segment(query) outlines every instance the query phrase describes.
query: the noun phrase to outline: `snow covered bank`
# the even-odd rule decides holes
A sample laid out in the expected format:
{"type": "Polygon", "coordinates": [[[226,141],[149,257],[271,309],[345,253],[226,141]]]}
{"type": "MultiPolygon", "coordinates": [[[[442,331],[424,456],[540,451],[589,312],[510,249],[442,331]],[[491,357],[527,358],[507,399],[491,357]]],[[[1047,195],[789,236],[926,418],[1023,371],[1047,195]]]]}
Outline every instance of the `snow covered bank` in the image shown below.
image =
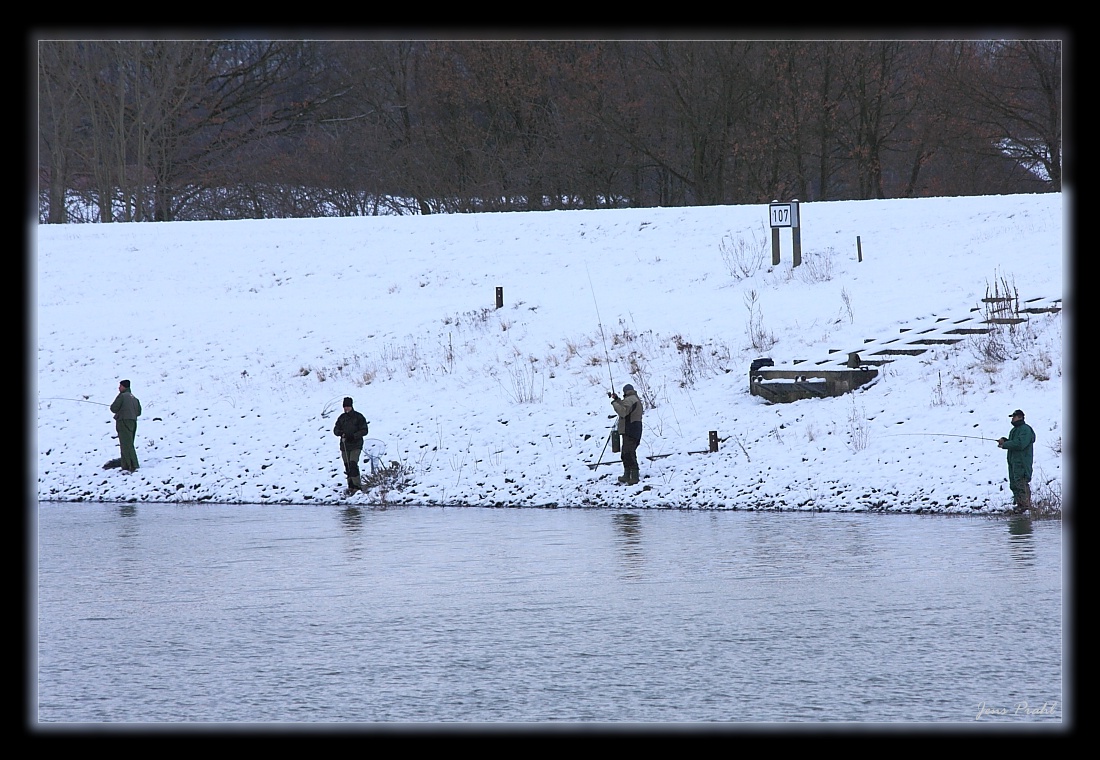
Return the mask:
{"type": "Polygon", "coordinates": [[[781,234],[782,262],[772,267],[767,206],[754,206],[334,219],[38,227],[35,265],[36,423],[33,447],[39,500],[443,505],[910,511],[999,513],[1010,506],[1005,455],[992,441],[1009,431],[1008,413],[1022,407],[1036,433],[1034,491],[1053,504],[1062,492],[1066,428],[1063,326],[1072,309],[1027,315],[1027,321],[912,355],[892,356],[874,383],[846,396],[769,405],[747,391],[752,359],[817,361],[880,344],[920,325],[973,318],[992,289],[1055,303],[1062,297],[1064,268],[1061,194],[801,204],[803,265],[792,269],[790,230],[781,234]],[[383,465],[398,462],[408,485],[345,497],[337,438],[331,433],[340,399],[348,394],[366,416],[383,465]],[[640,484],[622,488],[610,446],[607,390],[630,382],[647,403],[640,484]],[[144,408],[136,439],[141,468],[131,476],[101,465],[119,455],[109,410],[119,379],[128,378],[144,408]],[[722,440],[717,452],[707,453],[711,430],[722,440]]]}

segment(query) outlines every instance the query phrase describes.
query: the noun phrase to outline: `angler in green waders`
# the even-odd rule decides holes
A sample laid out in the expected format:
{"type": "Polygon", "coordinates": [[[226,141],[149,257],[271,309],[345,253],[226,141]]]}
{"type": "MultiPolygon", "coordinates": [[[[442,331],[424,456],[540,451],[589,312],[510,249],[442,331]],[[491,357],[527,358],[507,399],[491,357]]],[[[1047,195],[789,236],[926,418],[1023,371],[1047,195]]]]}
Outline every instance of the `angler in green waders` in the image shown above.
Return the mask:
{"type": "Polygon", "coordinates": [[[1009,484],[1012,492],[1016,512],[1023,512],[1031,509],[1031,498],[1030,483],[1033,465],[1033,448],[1036,437],[1032,428],[1026,424],[1024,412],[1017,408],[1009,417],[1013,428],[1007,438],[1002,437],[997,440],[998,447],[1007,450],[1007,459],[1009,474],[1009,484]]]}
{"type": "Polygon", "coordinates": [[[125,379],[120,381],[118,395],[109,408],[114,414],[120,449],[121,467],[124,472],[131,473],[138,469],[138,461],[135,448],[135,442],[137,426],[137,419],[142,413],[140,401],[131,393],[131,382],[125,379]]]}

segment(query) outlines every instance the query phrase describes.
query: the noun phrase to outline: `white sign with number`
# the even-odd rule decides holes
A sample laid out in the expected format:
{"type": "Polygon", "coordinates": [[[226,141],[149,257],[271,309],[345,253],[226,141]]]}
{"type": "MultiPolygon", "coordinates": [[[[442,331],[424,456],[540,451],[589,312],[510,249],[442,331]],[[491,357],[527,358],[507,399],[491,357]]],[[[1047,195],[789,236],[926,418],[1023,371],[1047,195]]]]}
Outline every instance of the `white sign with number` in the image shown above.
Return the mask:
{"type": "Polygon", "coordinates": [[[798,207],[797,203],[774,203],[770,205],[770,225],[772,228],[793,227],[798,227],[798,207]]]}

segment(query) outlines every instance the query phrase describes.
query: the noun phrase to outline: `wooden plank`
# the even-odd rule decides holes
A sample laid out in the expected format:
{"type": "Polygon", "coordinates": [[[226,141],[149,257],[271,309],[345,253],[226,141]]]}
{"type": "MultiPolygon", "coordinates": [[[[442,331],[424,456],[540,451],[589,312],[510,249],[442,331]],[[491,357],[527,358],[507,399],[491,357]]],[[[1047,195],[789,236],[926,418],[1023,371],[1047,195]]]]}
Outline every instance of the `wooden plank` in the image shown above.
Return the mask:
{"type": "Polygon", "coordinates": [[[929,349],[884,349],[874,353],[873,355],[913,355],[911,356],[919,355],[926,352],[929,349]]]}

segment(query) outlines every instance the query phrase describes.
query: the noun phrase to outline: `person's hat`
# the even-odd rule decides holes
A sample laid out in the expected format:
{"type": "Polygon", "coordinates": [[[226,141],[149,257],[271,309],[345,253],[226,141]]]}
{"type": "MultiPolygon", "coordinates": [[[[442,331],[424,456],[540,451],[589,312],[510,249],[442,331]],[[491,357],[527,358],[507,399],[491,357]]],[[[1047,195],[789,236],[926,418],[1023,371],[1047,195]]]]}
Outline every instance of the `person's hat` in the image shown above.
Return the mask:
{"type": "Polygon", "coordinates": [[[629,384],[627,384],[623,386],[623,392],[624,394],[635,390],[633,385],[629,384]]]}
{"type": "Polygon", "coordinates": [[[1023,411],[1019,409],[1017,409],[1009,416],[1011,417],[1009,418],[1018,416],[1022,418],[1022,417],[1026,417],[1023,411]]]}
{"type": "Polygon", "coordinates": [[[343,400],[343,407],[352,407],[353,405],[353,399],[350,397],[345,397],[343,400]]]}
{"type": "Polygon", "coordinates": [[[129,388],[131,387],[131,383],[129,379],[124,379],[119,382],[122,387],[129,388]]]}

